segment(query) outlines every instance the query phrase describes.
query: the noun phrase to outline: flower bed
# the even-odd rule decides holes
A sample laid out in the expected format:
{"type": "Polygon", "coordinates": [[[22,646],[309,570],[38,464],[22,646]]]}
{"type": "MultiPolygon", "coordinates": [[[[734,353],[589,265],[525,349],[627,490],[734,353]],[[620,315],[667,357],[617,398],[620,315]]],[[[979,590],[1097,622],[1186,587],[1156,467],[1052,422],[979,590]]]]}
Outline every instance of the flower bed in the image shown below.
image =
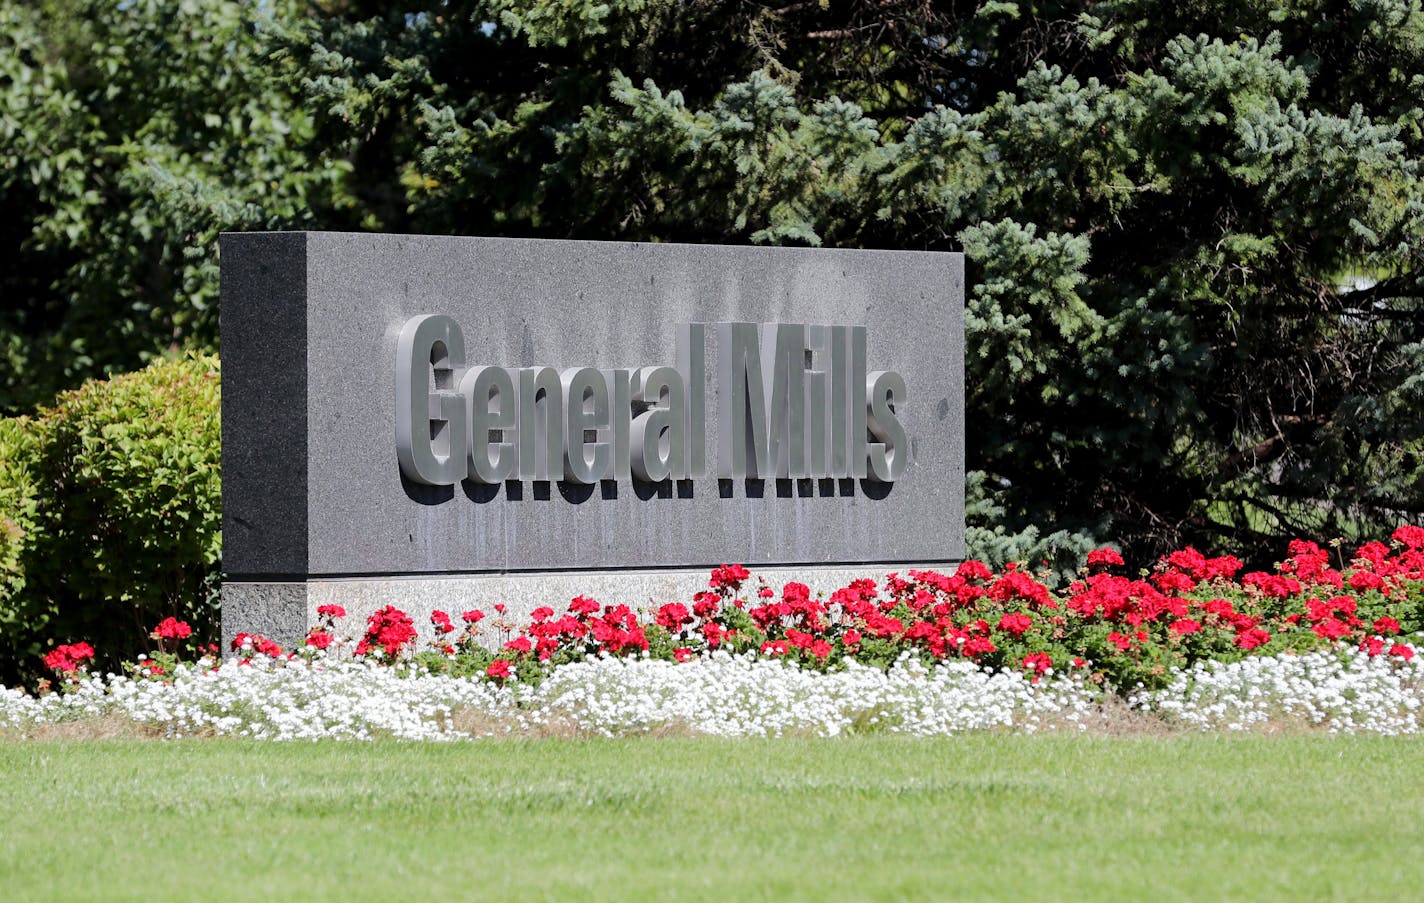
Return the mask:
{"type": "Polygon", "coordinates": [[[964,562],[953,574],[917,571],[855,582],[822,599],[794,581],[776,590],[736,564],[713,569],[706,592],[644,612],[576,597],[562,613],[540,607],[527,625],[508,622],[500,605],[455,616],[436,610],[423,642],[410,617],[391,606],[374,613],[358,636],[345,634],[341,606],[323,606],[301,649],[287,650],[260,636],[239,635],[225,663],[215,647],[196,648],[186,623],[168,618],[151,634],[159,647],[115,676],[88,673],[94,650],[84,641],[58,647],[45,658],[58,680],[34,696],[13,689],[0,693],[0,726],[25,733],[44,724],[84,717],[116,716],[172,734],[213,733],[283,738],[392,736],[418,738],[568,730],[612,734],[666,730],[741,735],[883,730],[927,734],[986,728],[1033,730],[1134,724],[1217,729],[1318,725],[1333,731],[1418,732],[1423,686],[1415,642],[1424,630],[1424,529],[1405,525],[1385,543],[1368,542],[1351,557],[1299,540],[1273,571],[1245,573],[1235,557],[1207,558],[1189,548],[1164,557],[1151,571],[1128,576],[1121,555],[1108,548],[1090,554],[1079,579],[1058,594],[1019,566],[996,573],[977,561],[964,562]]]}

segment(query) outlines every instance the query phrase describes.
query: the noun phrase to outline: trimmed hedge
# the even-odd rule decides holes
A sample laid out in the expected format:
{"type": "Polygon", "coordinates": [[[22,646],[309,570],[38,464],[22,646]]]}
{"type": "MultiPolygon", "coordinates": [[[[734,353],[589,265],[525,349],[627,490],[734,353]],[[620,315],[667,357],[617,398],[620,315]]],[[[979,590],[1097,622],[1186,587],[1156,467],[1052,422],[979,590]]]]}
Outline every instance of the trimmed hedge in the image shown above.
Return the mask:
{"type": "Polygon", "coordinates": [[[117,659],[145,649],[151,625],[170,615],[189,621],[201,636],[216,636],[221,543],[220,424],[220,375],[216,355],[190,355],[163,359],[141,371],[87,384],[63,395],[35,417],[0,421],[0,667],[0,677],[11,680],[34,673],[43,647],[89,637],[117,659]]]}

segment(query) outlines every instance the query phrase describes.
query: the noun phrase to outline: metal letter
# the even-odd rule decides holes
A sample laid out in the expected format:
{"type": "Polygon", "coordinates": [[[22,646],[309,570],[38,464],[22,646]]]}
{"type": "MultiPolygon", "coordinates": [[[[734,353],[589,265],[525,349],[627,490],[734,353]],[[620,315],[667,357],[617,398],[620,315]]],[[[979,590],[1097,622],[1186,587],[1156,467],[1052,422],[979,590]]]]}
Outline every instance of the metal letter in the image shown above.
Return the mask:
{"type": "Polygon", "coordinates": [[[848,329],[849,347],[848,373],[851,393],[849,430],[850,446],[849,451],[850,477],[860,479],[867,475],[867,355],[867,331],[865,327],[853,326],[848,329]]]}
{"type": "Polygon", "coordinates": [[[884,482],[893,482],[902,475],[908,462],[908,443],[904,428],[898,419],[898,408],[904,405],[907,394],[906,385],[900,374],[892,371],[876,371],[868,374],[865,383],[869,398],[868,429],[879,441],[868,445],[868,464],[874,479],[884,482]]]}
{"type": "Polygon", "coordinates": [[[804,325],[799,324],[768,323],[762,325],[761,334],[762,371],[765,382],[765,395],[768,401],[767,428],[768,457],[771,470],[762,475],[786,478],[801,478],[807,475],[805,460],[805,396],[804,381],[806,342],[804,325]]]}
{"type": "Polygon", "coordinates": [[[610,443],[602,441],[585,442],[585,430],[607,430],[609,426],[609,394],[605,379],[601,371],[591,368],[572,368],[562,371],[561,380],[566,408],[565,451],[565,477],[573,483],[590,484],[607,477],[611,468],[610,443]]]}
{"type": "Polygon", "coordinates": [[[685,458],[685,391],[681,376],[675,369],[666,367],[646,367],[637,371],[641,386],[636,399],[654,405],[632,421],[632,471],[641,480],[656,482],[680,476],[685,458]]]}
{"type": "Polygon", "coordinates": [[[767,445],[765,389],[762,376],[757,327],[751,323],[717,323],[719,404],[721,421],[718,438],[718,477],[735,479],[765,477],[770,469],[767,445]]]}
{"type": "Polygon", "coordinates": [[[828,360],[830,333],[829,327],[812,325],[806,328],[806,342],[810,358],[809,367],[805,374],[806,476],[821,478],[834,475],[828,469],[828,360]]]}
{"type": "Polygon", "coordinates": [[[624,482],[630,478],[630,428],[632,413],[632,373],[625,369],[604,370],[610,398],[610,431],[612,459],[611,470],[608,478],[624,482]]]}
{"type": "Polygon", "coordinates": [[[468,406],[468,443],[471,475],[479,483],[495,484],[515,477],[517,472],[517,441],[510,441],[511,432],[517,437],[517,399],[515,391],[515,373],[505,367],[473,367],[466,371],[460,382],[460,390],[468,406]],[[501,431],[501,440],[491,443],[491,431],[501,431]]]}
{"type": "Polygon", "coordinates": [[[553,367],[529,367],[520,369],[519,409],[519,476],[525,480],[548,481],[558,479],[562,469],[560,462],[564,453],[562,388],[558,373],[553,367]]]}
{"type": "Polygon", "coordinates": [[[423,315],[409,319],[402,328],[398,339],[396,385],[396,442],[399,465],[406,476],[416,483],[431,485],[453,485],[467,476],[465,402],[453,389],[455,371],[464,366],[464,343],[459,325],[451,318],[440,315],[423,315]]]}
{"type": "Polygon", "coordinates": [[[677,368],[682,374],[686,391],[687,415],[685,424],[687,453],[683,474],[685,478],[698,479],[707,476],[706,455],[706,426],[705,325],[701,323],[690,323],[679,327],[676,338],[677,368]]]}
{"type": "Polygon", "coordinates": [[[831,448],[830,475],[837,478],[850,477],[849,456],[849,427],[850,405],[849,376],[846,363],[849,355],[848,328],[842,325],[831,326],[830,353],[830,438],[831,448]]]}

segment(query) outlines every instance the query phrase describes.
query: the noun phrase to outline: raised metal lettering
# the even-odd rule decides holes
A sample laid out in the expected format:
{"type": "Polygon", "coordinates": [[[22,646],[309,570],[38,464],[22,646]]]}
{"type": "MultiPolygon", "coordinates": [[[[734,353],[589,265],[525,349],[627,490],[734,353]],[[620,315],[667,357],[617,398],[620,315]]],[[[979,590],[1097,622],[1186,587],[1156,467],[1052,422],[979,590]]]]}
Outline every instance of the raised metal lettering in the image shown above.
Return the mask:
{"type": "Polygon", "coordinates": [[[510,440],[512,434],[517,436],[517,399],[515,389],[516,374],[505,367],[471,367],[460,380],[460,391],[468,404],[470,476],[480,483],[494,484],[515,477],[517,473],[517,443],[510,440]],[[499,440],[491,442],[492,431],[500,432],[499,440]]]}
{"type": "Polygon", "coordinates": [[[654,405],[633,419],[631,435],[631,467],[633,474],[642,480],[654,482],[681,477],[685,463],[685,391],[681,374],[669,367],[649,367],[639,369],[638,375],[641,385],[635,399],[654,405]]]}
{"type": "Polygon", "coordinates": [[[766,402],[756,324],[748,323],[718,323],[717,327],[718,385],[721,423],[718,438],[718,477],[736,479],[764,477],[769,471],[766,429],[766,402]]]}
{"type": "Polygon", "coordinates": [[[807,364],[805,375],[805,439],[807,475],[815,477],[831,476],[828,458],[828,417],[831,413],[828,406],[828,390],[830,358],[830,328],[823,326],[808,326],[806,330],[807,364]]]}
{"type": "Polygon", "coordinates": [[[683,478],[698,479],[707,476],[706,453],[706,425],[705,326],[701,323],[689,323],[678,328],[676,339],[677,368],[683,376],[687,398],[685,425],[686,435],[686,462],[683,478]]]}
{"type": "Polygon", "coordinates": [[[423,315],[409,319],[401,329],[397,348],[396,431],[397,458],[402,472],[413,482],[429,485],[452,485],[467,476],[465,401],[453,388],[454,372],[463,366],[465,353],[463,336],[459,326],[452,318],[441,315],[423,315]]]}
{"type": "Polygon", "coordinates": [[[562,472],[561,461],[564,455],[562,385],[557,371],[551,367],[531,367],[519,369],[519,474],[522,479],[544,481],[558,479],[562,472]]]}
{"type": "Polygon", "coordinates": [[[604,441],[585,442],[585,430],[605,431],[609,428],[610,416],[608,388],[603,374],[594,368],[571,368],[563,371],[561,379],[566,412],[565,447],[565,477],[573,483],[590,484],[607,477],[611,469],[612,457],[609,443],[604,441]]]}
{"type": "Polygon", "coordinates": [[[800,324],[763,324],[761,332],[762,371],[765,382],[765,396],[768,400],[766,436],[768,461],[771,469],[758,475],[785,478],[800,478],[808,476],[805,449],[805,391],[804,384],[806,344],[805,327],[800,324]]]}
{"type": "Polygon", "coordinates": [[[868,444],[868,461],[870,472],[874,479],[884,482],[892,482],[900,478],[908,464],[908,443],[904,428],[897,416],[907,397],[906,385],[900,374],[892,371],[876,371],[868,374],[865,383],[869,400],[868,431],[880,441],[868,444]]]}
{"type": "Polygon", "coordinates": [[[848,328],[848,380],[850,391],[849,408],[850,416],[848,425],[850,477],[858,479],[867,476],[867,382],[864,377],[867,372],[867,331],[865,327],[855,326],[848,328]]]}

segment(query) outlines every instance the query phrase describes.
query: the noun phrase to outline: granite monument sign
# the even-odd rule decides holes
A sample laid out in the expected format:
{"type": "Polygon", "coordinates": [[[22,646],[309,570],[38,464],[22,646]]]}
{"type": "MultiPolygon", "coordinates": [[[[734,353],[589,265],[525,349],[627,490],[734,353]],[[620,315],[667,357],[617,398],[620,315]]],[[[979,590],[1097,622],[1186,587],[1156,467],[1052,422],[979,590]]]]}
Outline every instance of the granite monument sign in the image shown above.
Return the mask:
{"type": "Polygon", "coordinates": [[[963,261],[959,254],[319,233],[258,233],[222,237],[224,545],[223,630],[297,640],[321,603],[341,602],[356,618],[390,601],[420,619],[433,608],[561,606],[574,594],[633,604],[684,599],[705,585],[708,568],[731,561],[821,588],[899,568],[951,564],[963,555],[963,261]]]}

